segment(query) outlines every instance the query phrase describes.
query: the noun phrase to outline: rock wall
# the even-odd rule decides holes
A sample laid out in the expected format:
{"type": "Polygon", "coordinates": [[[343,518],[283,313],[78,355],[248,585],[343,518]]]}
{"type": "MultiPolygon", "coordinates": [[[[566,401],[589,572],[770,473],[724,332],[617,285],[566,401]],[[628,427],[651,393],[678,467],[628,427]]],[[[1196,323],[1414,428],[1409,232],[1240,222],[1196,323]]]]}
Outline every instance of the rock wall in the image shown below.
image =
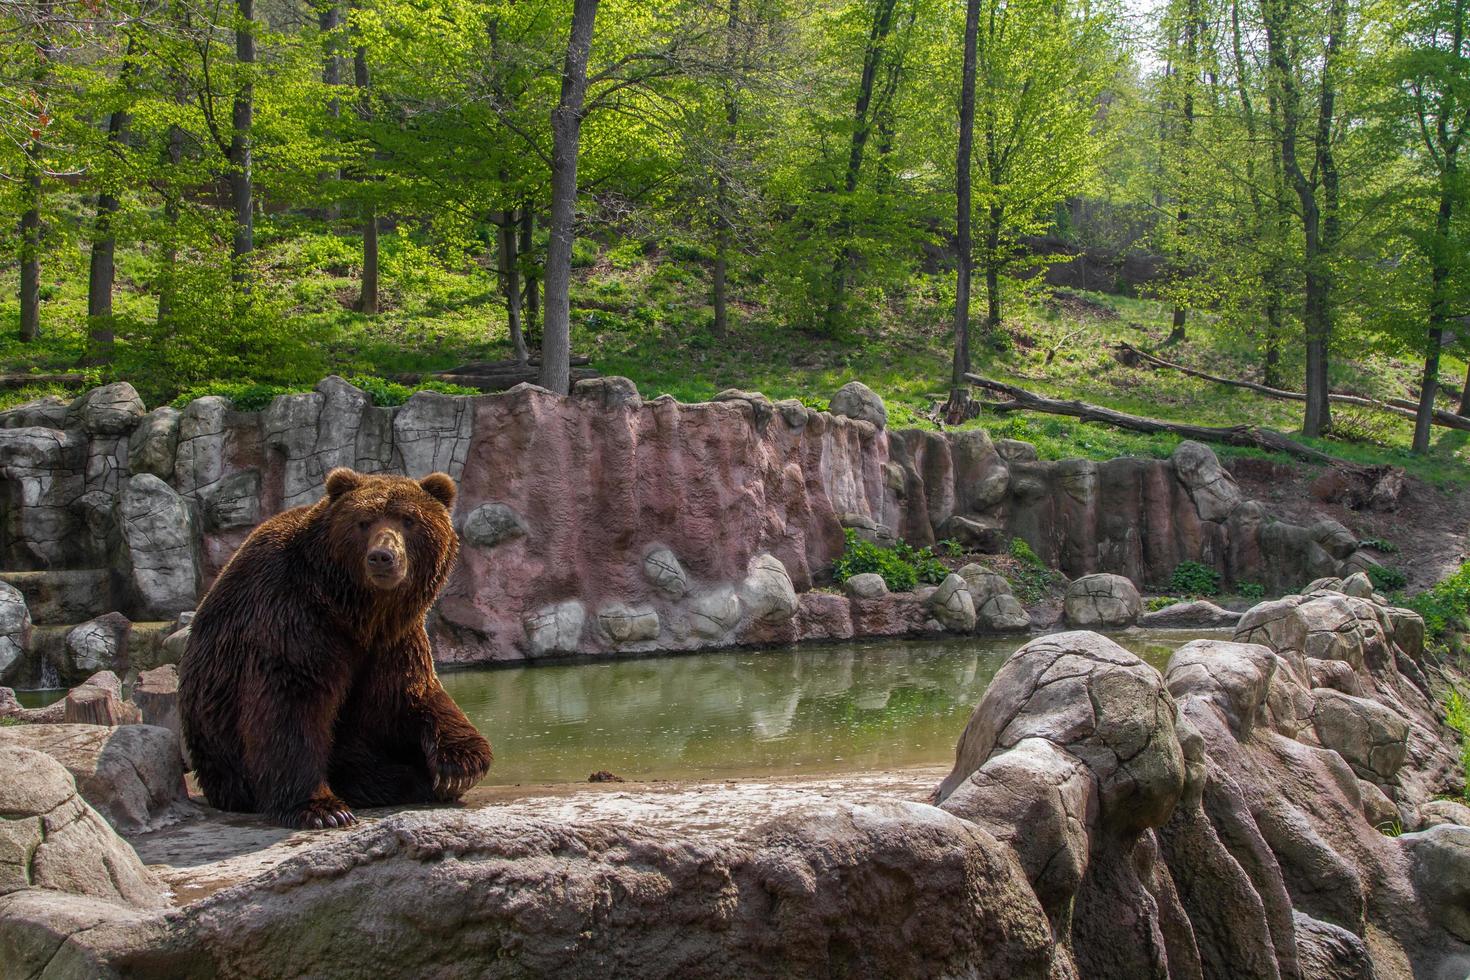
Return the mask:
{"type": "MultiPolygon", "coordinates": [[[[681,404],[666,396],[645,403],[626,378],[584,380],[565,398],[525,384],[502,394],[466,398],[421,392],[396,409],[381,408],[341,378],[329,377],[308,393],[278,397],[262,412],[239,412],[219,396],[150,412],[126,382],[96,388],[69,405],[54,397],[0,413],[0,575],[23,592],[37,626],[71,625],[116,609],[134,619],[170,621],[191,608],[251,529],[271,514],[319,499],[326,473],[337,465],[418,476],[443,469],[461,484],[455,517],[467,546],[430,624],[442,660],[466,662],[619,651],[633,652],[964,628],[963,599],[947,593],[938,609],[924,596],[859,599],[807,592],[842,550],[844,527],[880,540],[899,536],[919,544],[950,537],[983,551],[1001,551],[1015,535],[1069,575],[1116,571],[1140,583],[1162,582],[1186,558],[1215,566],[1229,581],[1250,579],[1279,592],[1362,563],[1353,535],[1330,521],[1310,529],[1271,521],[1259,505],[1245,500],[1208,448],[1185,442],[1170,460],[1039,461],[1029,444],[991,441],[984,432],[888,431],[882,401],[856,382],[839,392],[829,413],[736,390],[705,404],[681,404]]],[[[37,659],[0,655],[0,683],[39,671],[37,659]]]]}

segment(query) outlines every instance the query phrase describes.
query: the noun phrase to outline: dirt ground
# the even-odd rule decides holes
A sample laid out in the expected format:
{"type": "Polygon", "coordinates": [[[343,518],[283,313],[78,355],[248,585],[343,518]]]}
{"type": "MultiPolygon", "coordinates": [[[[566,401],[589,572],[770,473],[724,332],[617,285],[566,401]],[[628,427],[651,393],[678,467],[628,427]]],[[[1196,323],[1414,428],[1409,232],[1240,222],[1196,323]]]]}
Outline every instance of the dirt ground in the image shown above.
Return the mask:
{"type": "Polygon", "coordinates": [[[1238,458],[1230,466],[1244,495],[1266,504],[1273,515],[1295,523],[1307,523],[1324,516],[1337,520],[1362,539],[1389,542],[1396,550],[1374,554],[1383,564],[1398,568],[1409,578],[1408,592],[1421,591],[1453,572],[1470,557],[1470,490],[1442,490],[1408,475],[1396,510],[1385,512],[1351,509],[1341,504],[1319,501],[1311,495],[1311,483],[1322,473],[1320,468],[1238,458]]]}

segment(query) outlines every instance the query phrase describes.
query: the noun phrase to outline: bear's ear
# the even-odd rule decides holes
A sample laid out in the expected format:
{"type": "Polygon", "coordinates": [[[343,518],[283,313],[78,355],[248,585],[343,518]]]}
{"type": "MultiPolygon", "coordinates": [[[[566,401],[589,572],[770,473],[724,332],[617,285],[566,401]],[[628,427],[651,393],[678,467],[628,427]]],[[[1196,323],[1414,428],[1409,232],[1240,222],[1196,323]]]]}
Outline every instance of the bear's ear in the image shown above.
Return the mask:
{"type": "Polygon", "coordinates": [[[350,492],[362,483],[362,475],[348,468],[338,467],[330,471],[327,476],[325,486],[327,497],[334,498],[350,492]]]}
{"type": "Polygon", "coordinates": [[[456,487],[452,478],[443,472],[435,472],[420,480],[419,484],[422,489],[437,500],[447,509],[452,507],[456,494],[456,487]]]}

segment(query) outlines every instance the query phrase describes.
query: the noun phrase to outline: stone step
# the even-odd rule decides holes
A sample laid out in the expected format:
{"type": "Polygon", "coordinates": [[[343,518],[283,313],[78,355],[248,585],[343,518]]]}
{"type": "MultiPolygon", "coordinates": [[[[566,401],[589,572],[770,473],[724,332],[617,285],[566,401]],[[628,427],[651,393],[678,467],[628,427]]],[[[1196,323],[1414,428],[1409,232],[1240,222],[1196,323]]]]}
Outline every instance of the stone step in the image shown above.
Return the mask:
{"type": "Polygon", "coordinates": [[[33,623],[39,625],[73,624],[85,621],[113,609],[110,570],[103,569],[24,571],[0,571],[0,579],[18,589],[25,598],[33,623]]]}

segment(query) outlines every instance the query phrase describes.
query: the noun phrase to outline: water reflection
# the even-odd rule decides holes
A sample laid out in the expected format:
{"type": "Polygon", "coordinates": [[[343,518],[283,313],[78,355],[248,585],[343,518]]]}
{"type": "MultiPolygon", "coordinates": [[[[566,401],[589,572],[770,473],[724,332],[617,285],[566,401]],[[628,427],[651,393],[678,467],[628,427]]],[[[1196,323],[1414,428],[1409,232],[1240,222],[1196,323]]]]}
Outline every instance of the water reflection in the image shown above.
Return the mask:
{"type": "MultiPolygon", "coordinates": [[[[606,769],[630,779],[682,779],[858,770],[947,763],[970,711],[1018,640],[969,638],[937,641],[893,641],[491,670],[447,672],[441,676],[445,687],[494,745],[496,760],[487,782],[495,784],[584,781],[591,772],[606,769]]],[[[1112,637],[1160,669],[1177,646],[1205,632],[1127,633],[1112,637]]]]}

